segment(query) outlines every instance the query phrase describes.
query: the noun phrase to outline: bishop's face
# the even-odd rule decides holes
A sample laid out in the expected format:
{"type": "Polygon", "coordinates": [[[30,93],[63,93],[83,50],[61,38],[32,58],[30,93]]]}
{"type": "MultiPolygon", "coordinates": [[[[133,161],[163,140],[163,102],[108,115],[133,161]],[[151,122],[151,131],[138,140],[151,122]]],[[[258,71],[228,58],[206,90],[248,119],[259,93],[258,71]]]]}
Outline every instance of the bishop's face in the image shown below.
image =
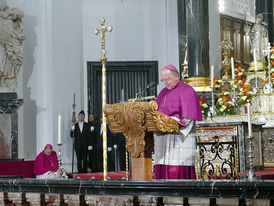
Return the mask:
{"type": "Polygon", "coordinates": [[[53,149],[51,148],[48,148],[44,149],[44,151],[45,155],[50,156],[52,153],[53,149]]]}
{"type": "Polygon", "coordinates": [[[161,80],[164,84],[165,86],[168,90],[172,90],[177,84],[179,81],[179,76],[177,75],[172,74],[170,70],[166,69],[164,69],[163,71],[162,69],[161,76],[161,80]]]}

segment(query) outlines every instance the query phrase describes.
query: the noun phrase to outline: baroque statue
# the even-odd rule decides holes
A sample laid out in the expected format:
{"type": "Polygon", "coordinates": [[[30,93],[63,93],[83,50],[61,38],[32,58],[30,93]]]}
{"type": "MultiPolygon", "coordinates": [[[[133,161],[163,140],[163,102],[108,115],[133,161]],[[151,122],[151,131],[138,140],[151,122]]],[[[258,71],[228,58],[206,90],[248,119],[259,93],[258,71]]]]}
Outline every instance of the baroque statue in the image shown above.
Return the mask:
{"type": "MultiPolygon", "coordinates": [[[[256,51],[256,60],[259,61],[264,61],[265,59],[265,55],[263,51],[268,49],[268,40],[269,42],[268,36],[268,32],[264,25],[265,24],[263,21],[263,16],[262,14],[258,14],[256,17],[255,23],[252,27],[250,32],[251,40],[251,51],[253,54],[254,57],[254,51],[256,51]]],[[[255,59],[254,60],[255,62],[255,59]]]]}
{"type": "Polygon", "coordinates": [[[24,14],[23,15],[23,11],[17,8],[11,8],[5,5],[0,5],[0,92],[14,92],[17,86],[17,82],[16,81],[18,73],[22,65],[23,59],[22,51],[23,43],[25,37],[22,19],[24,14]]]}

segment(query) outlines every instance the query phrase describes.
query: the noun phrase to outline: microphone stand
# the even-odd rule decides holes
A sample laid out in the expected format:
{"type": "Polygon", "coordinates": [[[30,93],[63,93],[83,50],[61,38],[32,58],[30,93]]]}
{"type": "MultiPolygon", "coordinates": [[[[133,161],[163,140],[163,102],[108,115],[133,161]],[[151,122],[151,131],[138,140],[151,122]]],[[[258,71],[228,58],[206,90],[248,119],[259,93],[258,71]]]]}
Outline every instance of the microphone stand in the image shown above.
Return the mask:
{"type": "Polygon", "coordinates": [[[137,93],[136,96],[137,101],[140,100],[146,99],[143,97],[143,96],[145,92],[156,86],[156,83],[154,82],[152,83],[151,83],[145,87],[146,88],[142,91],[137,93]]]}

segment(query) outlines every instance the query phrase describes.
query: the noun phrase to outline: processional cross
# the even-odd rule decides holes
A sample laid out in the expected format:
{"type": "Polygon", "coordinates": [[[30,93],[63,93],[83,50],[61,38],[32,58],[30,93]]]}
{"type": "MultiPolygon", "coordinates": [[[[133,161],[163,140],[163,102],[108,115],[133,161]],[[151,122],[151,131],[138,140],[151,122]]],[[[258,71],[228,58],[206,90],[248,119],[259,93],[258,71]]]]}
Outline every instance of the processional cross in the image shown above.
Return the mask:
{"type": "Polygon", "coordinates": [[[106,62],[107,62],[105,46],[105,34],[107,31],[110,32],[113,30],[112,26],[106,26],[105,23],[105,18],[102,18],[101,21],[101,27],[97,29],[96,28],[94,32],[97,36],[100,32],[101,36],[101,48],[102,56],[100,59],[102,63],[102,120],[103,140],[103,160],[104,178],[105,182],[107,179],[107,132],[106,123],[107,121],[103,111],[105,111],[104,110],[106,103],[106,62]]]}

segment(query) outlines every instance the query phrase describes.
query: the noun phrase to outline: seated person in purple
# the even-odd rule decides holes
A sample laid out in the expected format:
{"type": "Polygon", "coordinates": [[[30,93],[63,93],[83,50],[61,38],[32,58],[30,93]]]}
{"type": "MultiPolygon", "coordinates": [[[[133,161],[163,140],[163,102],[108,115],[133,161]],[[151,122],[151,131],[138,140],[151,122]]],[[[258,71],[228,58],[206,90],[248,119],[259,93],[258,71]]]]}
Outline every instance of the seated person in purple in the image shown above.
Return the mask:
{"type": "Polygon", "coordinates": [[[196,121],[202,121],[202,115],[198,96],[192,87],[180,80],[179,74],[177,68],[172,65],[168,65],[162,70],[161,75],[162,82],[165,84],[165,88],[161,90],[157,98],[158,111],[182,123],[183,123],[179,133],[166,133],[162,134],[156,133],[154,135],[155,146],[154,159],[154,179],[195,179],[195,155],[196,143],[195,139],[196,131],[196,121]]]}
{"type": "Polygon", "coordinates": [[[34,174],[36,174],[36,178],[39,179],[57,179],[57,176],[56,176],[58,168],[58,164],[57,155],[55,151],[53,151],[53,148],[51,144],[47,144],[42,152],[36,157],[34,167],[34,174]]]}

